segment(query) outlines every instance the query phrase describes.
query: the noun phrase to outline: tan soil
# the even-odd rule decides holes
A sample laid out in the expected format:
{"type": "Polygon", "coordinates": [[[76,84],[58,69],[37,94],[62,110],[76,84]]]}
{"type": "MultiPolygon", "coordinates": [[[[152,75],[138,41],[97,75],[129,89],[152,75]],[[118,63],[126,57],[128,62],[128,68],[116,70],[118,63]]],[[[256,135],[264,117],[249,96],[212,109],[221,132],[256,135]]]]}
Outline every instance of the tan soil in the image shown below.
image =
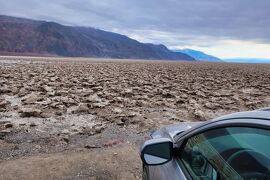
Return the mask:
{"type": "Polygon", "coordinates": [[[78,150],[75,152],[69,152],[38,155],[40,156],[34,156],[23,158],[16,160],[7,161],[0,166],[0,179],[10,179],[19,180],[25,179],[29,180],[44,179],[88,179],[92,180],[101,179],[131,179],[139,179],[141,172],[140,160],[136,149],[129,144],[124,144],[120,147],[116,147],[108,149],[96,150],[78,150]]]}

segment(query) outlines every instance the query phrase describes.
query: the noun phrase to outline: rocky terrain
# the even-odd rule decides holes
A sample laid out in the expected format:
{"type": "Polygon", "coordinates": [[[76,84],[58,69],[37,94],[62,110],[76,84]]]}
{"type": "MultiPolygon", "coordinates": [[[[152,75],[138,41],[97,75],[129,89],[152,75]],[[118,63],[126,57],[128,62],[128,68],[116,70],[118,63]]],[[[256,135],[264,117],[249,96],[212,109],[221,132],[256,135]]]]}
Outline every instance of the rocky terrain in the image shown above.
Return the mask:
{"type": "Polygon", "coordinates": [[[0,57],[0,179],[139,179],[141,175],[141,166],[138,154],[138,147],[148,136],[151,131],[163,125],[188,121],[202,121],[228,113],[270,106],[270,65],[182,62],[160,61],[135,61],[99,59],[35,58],[11,57],[0,57]]]}

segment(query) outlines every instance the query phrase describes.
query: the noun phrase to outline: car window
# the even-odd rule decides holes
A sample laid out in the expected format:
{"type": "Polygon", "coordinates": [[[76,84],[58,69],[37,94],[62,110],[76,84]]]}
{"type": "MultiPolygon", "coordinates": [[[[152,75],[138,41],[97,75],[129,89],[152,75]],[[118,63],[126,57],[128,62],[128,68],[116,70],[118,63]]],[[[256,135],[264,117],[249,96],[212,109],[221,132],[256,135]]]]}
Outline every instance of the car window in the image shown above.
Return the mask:
{"type": "Polygon", "coordinates": [[[205,132],[194,136],[188,139],[181,150],[179,157],[190,175],[194,179],[212,180],[223,179],[270,179],[270,131],[256,128],[238,127],[229,127],[227,128],[217,129],[205,132]]]}

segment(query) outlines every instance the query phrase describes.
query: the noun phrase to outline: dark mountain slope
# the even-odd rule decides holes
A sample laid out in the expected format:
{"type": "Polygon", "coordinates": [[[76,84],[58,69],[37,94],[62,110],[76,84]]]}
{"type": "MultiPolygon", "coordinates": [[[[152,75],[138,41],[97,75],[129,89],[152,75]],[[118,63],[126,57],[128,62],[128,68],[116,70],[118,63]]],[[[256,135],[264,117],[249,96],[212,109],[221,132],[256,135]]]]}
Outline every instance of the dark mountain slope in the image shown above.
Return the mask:
{"type": "Polygon", "coordinates": [[[0,53],[3,54],[8,53],[27,54],[53,55],[75,57],[98,57],[121,58],[153,59],[184,60],[195,60],[192,57],[183,53],[177,53],[169,50],[163,45],[144,44],[129,38],[126,36],[110,32],[108,32],[92,28],[66,26],[51,22],[30,20],[21,18],[17,18],[6,16],[0,16],[0,53]]]}

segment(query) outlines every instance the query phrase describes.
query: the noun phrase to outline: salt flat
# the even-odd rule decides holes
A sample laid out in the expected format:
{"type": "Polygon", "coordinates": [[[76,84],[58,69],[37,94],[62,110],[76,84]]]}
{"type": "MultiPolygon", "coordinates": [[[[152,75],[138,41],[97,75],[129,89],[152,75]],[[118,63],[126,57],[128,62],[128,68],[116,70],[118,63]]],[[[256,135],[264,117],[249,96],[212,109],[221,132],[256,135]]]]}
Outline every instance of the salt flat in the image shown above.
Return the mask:
{"type": "Polygon", "coordinates": [[[137,152],[139,144],[145,139],[152,130],[168,124],[179,123],[186,121],[202,121],[228,113],[270,106],[270,65],[188,62],[127,60],[93,59],[80,58],[18,57],[0,57],[0,173],[4,179],[9,172],[18,173],[12,178],[19,179],[26,177],[24,169],[19,170],[10,168],[12,164],[21,163],[28,163],[36,172],[26,178],[31,179],[64,178],[77,179],[83,178],[110,179],[140,178],[141,166],[137,152]],[[64,174],[55,173],[55,170],[44,165],[45,159],[54,164],[58,157],[60,162],[58,171],[64,174]],[[94,163],[81,161],[85,158],[94,163]],[[105,165],[102,160],[107,161],[111,161],[105,165]],[[102,156],[93,156],[103,152],[102,156]],[[65,156],[71,158],[65,162],[65,156]],[[42,171],[47,172],[47,177],[42,171]],[[115,166],[120,168],[111,168],[115,166]]]}

